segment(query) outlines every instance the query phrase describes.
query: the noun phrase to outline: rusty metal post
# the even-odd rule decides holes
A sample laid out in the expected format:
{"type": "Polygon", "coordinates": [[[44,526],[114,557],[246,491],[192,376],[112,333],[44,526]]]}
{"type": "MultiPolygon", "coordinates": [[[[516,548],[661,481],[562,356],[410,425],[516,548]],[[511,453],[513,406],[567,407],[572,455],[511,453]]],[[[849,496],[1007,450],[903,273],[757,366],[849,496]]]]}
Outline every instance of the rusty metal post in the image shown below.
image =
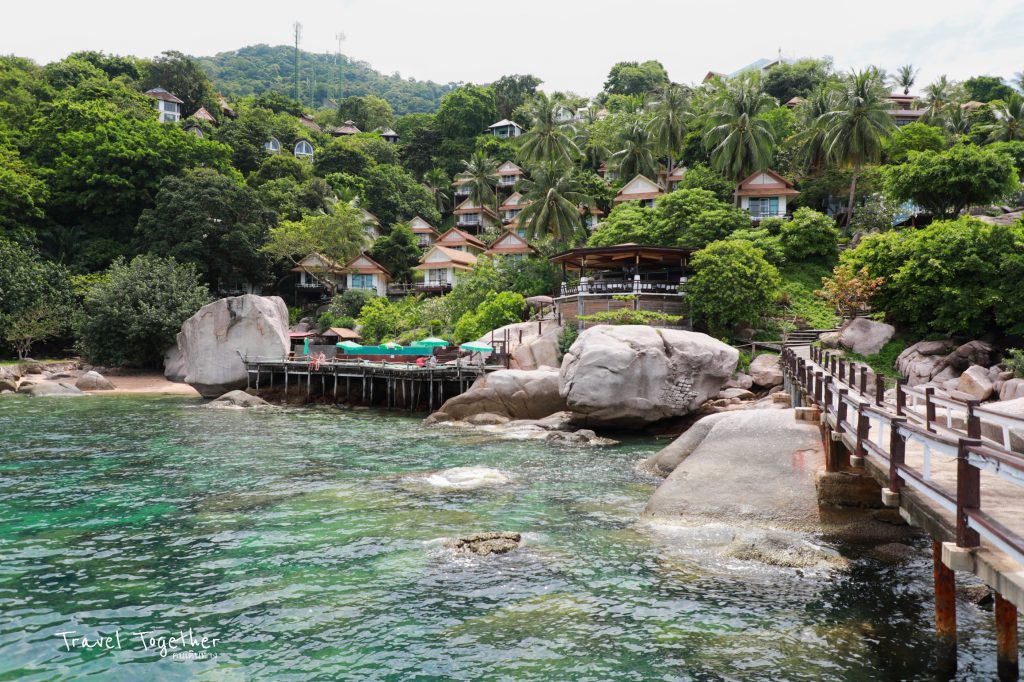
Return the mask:
{"type": "Polygon", "coordinates": [[[1018,625],[1017,608],[996,591],[994,604],[997,647],[997,671],[999,682],[1016,682],[1019,678],[1018,625]]]}
{"type": "Polygon", "coordinates": [[[822,390],[823,386],[822,373],[820,370],[814,372],[814,393],[813,393],[815,402],[820,405],[822,402],[822,390]]]}
{"type": "Polygon", "coordinates": [[[837,407],[837,416],[836,431],[842,433],[844,432],[844,428],[841,423],[847,419],[848,406],[843,399],[848,393],[848,389],[840,389],[838,392],[837,407]]]}
{"type": "Polygon", "coordinates": [[[866,366],[862,366],[860,369],[860,386],[859,390],[862,395],[867,395],[867,378],[868,370],[866,366]]]}
{"type": "Polygon", "coordinates": [[[876,375],[875,380],[875,405],[881,406],[884,401],[885,385],[884,378],[880,375],[876,375]]]}
{"type": "Polygon", "coordinates": [[[932,544],[936,626],[939,649],[938,667],[944,672],[955,672],[957,663],[956,658],[957,638],[955,572],[942,563],[942,550],[940,541],[933,539],[932,544]]]}
{"type": "Polygon", "coordinates": [[[925,428],[929,431],[933,431],[932,424],[936,418],[936,411],[935,404],[931,401],[935,391],[935,387],[929,387],[925,389],[925,428]]]}
{"type": "Polygon", "coordinates": [[[957,467],[956,516],[956,543],[958,547],[971,548],[980,546],[980,538],[977,531],[968,527],[968,512],[979,509],[981,502],[980,479],[980,471],[969,462],[967,449],[969,445],[978,444],[978,440],[960,439],[958,444],[957,467]]]}
{"type": "Polygon", "coordinates": [[[899,433],[899,425],[906,422],[906,418],[900,417],[891,417],[890,422],[889,463],[889,488],[892,492],[897,493],[902,489],[904,482],[899,475],[899,468],[905,463],[905,442],[899,433]]]}
{"type": "Polygon", "coordinates": [[[867,453],[864,444],[869,438],[870,432],[870,420],[863,410],[864,404],[861,404],[857,411],[858,412],[857,431],[856,456],[862,458],[866,457],[867,453]]]}
{"type": "Polygon", "coordinates": [[[903,416],[906,403],[906,396],[903,390],[904,379],[897,379],[896,390],[896,414],[899,416],[903,416]]]}
{"type": "Polygon", "coordinates": [[[846,364],[843,359],[838,359],[838,377],[839,381],[845,382],[847,381],[846,372],[846,364]]]}

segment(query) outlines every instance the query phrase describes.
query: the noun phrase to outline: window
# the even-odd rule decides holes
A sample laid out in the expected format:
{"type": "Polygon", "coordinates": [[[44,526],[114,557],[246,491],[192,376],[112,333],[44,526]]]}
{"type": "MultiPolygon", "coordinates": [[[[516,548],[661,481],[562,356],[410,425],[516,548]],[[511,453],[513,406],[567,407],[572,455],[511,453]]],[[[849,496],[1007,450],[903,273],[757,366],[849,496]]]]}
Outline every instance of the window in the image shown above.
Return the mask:
{"type": "Polygon", "coordinates": [[[447,283],[447,269],[431,269],[427,271],[427,277],[428,283],[436,285],[447,283]]]}
{"type": "Polygon", "coordinates": [[[764,197],[760,198],[749,198],[748,209],[752,217],[760,217],[775,216],[779,214],[779,197],[764,197]]]}
{"type": "Polygon", "coordinates": [[[351,288],[356,289],[375,289],[374,278],[374,274],[351,274],[351,288]]]}
{"type": "Polygon", "coordinates": [[[280,151],[281,145],[278,139],[272,136],[269,141],[264,144],[265,150],[269,153],[276,153],[280,151]]]}
{"type": "Polygon", "coordinates": [[[296,144],[294,150],[294,155],[297,157],[313,157],[313,147],[307,140],[299,140],[296,144]]]}
{"type": "Polygon", "coordinates": [[[500,183],[501,185],[508,186],[514,185],[518,179],[518,177],[513,175],[505,175],[501,176],[500,183]]]}
{"type": "Polygon", "coordinates": [[[473,213],[469,214],[462,215],[460,222],[464,224],[471,224],[475,225],[480,223],[481,217],[479,213],[473,213]]]}

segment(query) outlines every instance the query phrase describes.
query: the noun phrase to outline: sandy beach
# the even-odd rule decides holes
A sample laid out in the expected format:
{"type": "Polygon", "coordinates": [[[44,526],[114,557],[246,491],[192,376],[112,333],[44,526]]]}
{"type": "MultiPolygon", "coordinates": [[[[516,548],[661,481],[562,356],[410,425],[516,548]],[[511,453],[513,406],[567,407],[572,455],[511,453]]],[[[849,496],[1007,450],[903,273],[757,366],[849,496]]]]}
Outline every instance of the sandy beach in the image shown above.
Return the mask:
{"type": "Polygon", "coordinates": [[[115,390],[97,391],[86,391],[92,394],[98,395],[127,394],[155,394],[188,396],[197,398],[201,395],[188,384],[171,382],[159,373],[134,373],[125,375],[111,374],[104,375],[115,386],[115,390]]]}

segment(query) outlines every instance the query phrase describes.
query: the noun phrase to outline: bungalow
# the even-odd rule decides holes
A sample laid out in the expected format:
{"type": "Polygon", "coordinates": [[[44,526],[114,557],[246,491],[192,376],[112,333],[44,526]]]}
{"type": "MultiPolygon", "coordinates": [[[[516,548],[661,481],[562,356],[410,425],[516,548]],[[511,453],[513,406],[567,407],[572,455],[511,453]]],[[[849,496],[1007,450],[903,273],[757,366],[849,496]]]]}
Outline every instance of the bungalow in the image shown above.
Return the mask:
{"type": "Polygon", "coordinates": [[[676,165],[671,174],[667,174],[665,178],[665,184],[668,192],[672,192],[678,189],[679,184],[683,179],[686,173],[686,168],[682,165],[676,165]]]}
{"type": "Polygon", "coordinates": [[[657,183],[642,175],[638,175],[623,186],[615,197],[613,201],[617,204],[627,201],[639,201],[642,206],[649,208],[653,207],[656,200],[665,194],[662,188],[657,183]]]}
{"type": "Polygon", "coordinates": [[[314,150],[311,142],[305,139],[299,139],[295,144],[293,153],[295,157],[302,159],[311,161],[313,160],[314,150]]]}
{"type": "Polygon", "coordinates": [[[201,108],[191,115],[188,119],[194,119],[199,121],[203,121],[212,125],[217,125],[217,120],[209,112],[205,107],[199,107],[201,108]]]}
{"type": "Polygon", "coordinates": [[[417,214],[409,223],[411,230],[417,237],[419,246],[424,248],[428,247],[434,243],[440,235],[436,229],[417,214]]]}
{"type": "Polygon", "coordinates": [[[468,228],[477,231],[495,226],[500,222],[497,214],[491,208],[479,205],[467,198],[457,206],[453,212],[456,217],[456,226],[462,228],[468,228]]]}
{"type": "Polygon", "coordinates": [[[222,95],[218,94],[218,105],[223,115],[227,117],[232,119],[237,118],[237,113],[230,107],[229,103],[226,98],[222,95]]]}
{"type": "Polygon", "coordinates": [[[596,228],[604,214],[602,210],[596,206],[588,206],[582,203],[579,207],[580,214],[583,216],[584,227],[585,226],[587,230],[592,231],[596,228]]]}
{"type": "Polygon", "coordinates": [[[291,271],[298,273],[296,285],[297,292],[318,297],[330,296],[346,287],[345,269],[333,260],[316,253],[311,253],[301,260],[291,271]]]}
{"type": "Polygon", "coordinates": [[[453,200],[456,205],[460,204],[463,201],[469,196],[469,191],[466,187],[469,179],[463,174],[456,174],[452,182],[453,194],[453,200]]]}
{"type": "Polygon", "coordinates": [[[520,125],[508,119],[504,119],[487,127],[487,131],[492,135],[496,137],[505,138],[517,137],[523,134],[524,130],[520,125]]]}
{"type": "Polygon", "coordinates": [[[785,106],[790,109],[794,109],[807,100],[803,98],[798,96],[794,96],[785,103],[785,106]]]}
{"type": "Polygon", "coordinates": [[[331,129],[330,132],[336,136],[344,136],[358,134],[362,132],[356,125],[354,121],[350,120],[346,120],[343,125],[331,129]]]}
{"type": "Polygon", "coordinates": [[[557,105],[555,112],[555,118],[558,123],[566,123],[575,120],[575,112],[571,109],[563,105],[557,105]]]}
{"type": "Polygon", "coordinates": [[[435,243],[421,259],[419,264],[413,268],[418,272],[422,272],[423,282],[416,285],[421,290],[442,292],[449,290],[457,283],[459,277],[473,268],[477,259],[474,254],[463,251],[458,251],[435,243]]]}
{"type": "Polygon", "coordinates": [[[899,127],[919,121],[924,115],[925,111],[917,108],[917,96],[897,92],[891,93],[887,100],[893,105],[889,110],[889,114],[893,117],[895,124],[899,127]]]}
{"type": "Polygon", "coordinates": [[[619,175],[616,167],[610,165],[606,162],[602,162],[597,170],[597,174],[607,182],[612,182],[618,179],[619,175]]]}
{"type": "Polygon", "coordinates": [[[443,246],[447,249],[457,251],[461,251],[473,254],[479,254],[484,252],[487,248],[486,244],[476,237],[456,228],[451,228],[442,235],[435,241],[435,245],[443,246]]]}
{"type": "Polygon", "coordinates": [[[361,335],[354,330],[343,327],[331,327],[320,335],[330,342],[335,343],[343,341],[357,341],[361,339],[361,335]]]}
{"type": "Polygon", "coordinates": [[[345,288],[350,289],[369,290],[380,296],[386,296],[392,277],[390,272],[363,252],[345,264],[346,277],[345,288]]]}
{"type": "Polygon", "coordinates": [[[360,207],[359,209],[363,219],[363,224],[364,232],[371,243],[381,236],[380,228],[381,224],[379,218],[367,210],[360,207]]]}
{"type": "Polygon", "coordinates": [[[158,112],[158,120],[161,122],[178,122],[181,118],[181,106],[184,102],[173,94],[161,87],[157,87],[147,91],[145,95],[155,100],[155,107],[158,112]]]}
{"type": "Polygon", "coordinates": [[[299,116],[299,123],[311,130],[318,133],[322,133],[323,132],[321,127],[312,117],[302,112],[299,116]]]}
{"type": "Polygon", "coordinates": [[[532,255],[538,255],[539,251],[534,247],[523,237],[513,230],[507,229],[487,250],[485,253],[491,256],[499,256],[517,261],[532,255]]]}
{"type": "Polygon", "coordinates": [[[519,214],[530,202],[524,200],[521,192],[513,192],[499,207],[499,209],[503,223],[508,224],[516,220],[519,214]]]}
{"type": "Polygon", "coordinates": [[[190,120],[184,124],[183,129],[184,131],[193,135],[198,138],[202,139],[205,138],[205,134],[201,126],[197,123],[191,120],[190,120]]]}
{"type": "Polygon", "coordinates": [[[523,169],[511,161],[507,161],[500,165],[497,171],[498,178],[498,187],[502,189],[511,189],[521,180],[526,176],[523,169]]]}
{"type": "Polygon", "coordinates": [[[755,172],[739,183],[734,193],[738,205],[749,212],[752,220],[756,222],[766,217],[784,217],[787,213],[787,202],[789,198],[797,196],[799,193],[791,182],[772,170],[766,170],[755,172]]]}
{"type": "Polygon", "coordinates": [[[399,142],[399,134],[389,127],[384,127],[382,128],[377,128],[376,130],[384,140],[395,145],[399,142]]]}

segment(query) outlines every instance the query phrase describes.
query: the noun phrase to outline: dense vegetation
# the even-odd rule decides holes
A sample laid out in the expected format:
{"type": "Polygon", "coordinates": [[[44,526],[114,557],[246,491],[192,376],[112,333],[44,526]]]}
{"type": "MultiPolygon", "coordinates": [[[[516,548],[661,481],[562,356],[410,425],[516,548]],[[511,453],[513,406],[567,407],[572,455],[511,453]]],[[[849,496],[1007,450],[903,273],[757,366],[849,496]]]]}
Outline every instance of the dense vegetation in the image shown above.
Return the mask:
{"type": "MultiPolygon", "coordinates": [[[[988,225],[958,216],[970,207],[1023,203],[1019,175],[1024,167],[1024,100],[1019,87],[981,77],[958,84],[943,77],[924,88],[919,121],[898,129],[890,112],[892,89],[910,91],[916,71],[908,65],[890,76],[875,68],[838,74],[827,60],[803,60],[694,86],[674,83],[656,60],[614,64],[602,92],[589,99],[571,93],[543,92],[535,75],[506,75],[491,84],[442,85],[386,77],[341,56],[300,54],[297,80],[293,48],[257,46],[198,60],[170,51],[151,61],[84,51],[43,67],[15,56],[0,59],[0,337],[21,354],[40,341],[76,347],[97,363],[156,363],[172,329],[209,296],[246,289],[292,295],[295,264],[312,251],[343,264],[365,249],[401,282],[409,282],[422,251],[407,224],[416,215],[442,230],[454,224],[452,181],[458,179],[473,202],[496,211],[509,192],[499,184],[498,165],[514,160],[527,174],[516,186],[527,204],[517,222],[544,257],[573,246],[636,242],[696,249],[689,301],[697,324],[723,337],[750,330],[770,338],[791,325],[832,326],[843,289],[866,292],[857,304],[916,333],[1024,334],[1016,294],[1023,276],[1021,226],[988,225]],[[736,182],[768,167],[797,183],[793,219],[766,218],[755,224],[734,202],[736,182]],[[637,173],[655,180],[682,167],[679,185],[649,208],[612,198],[637,173]],[[204,108],[214,119],[161,123],[146,90],[159,85],[181,97],[184,117],[204,108]],[[502,118],[513,118],[526,132],[509,140],[487,134],[488,126],[502,118]],[[839,246],[857,233],[860,245],[844,252],[836,271],[839,246]],[[376,217],[380,238],[367,239],[368,212],[376,217]],[[602,218],[596,229],[585,228],[583,216],[592,210],[602,218]],[[364,132],[342,136],[334,133],[349,120],[364,132]],[[130,349],[101,336],[115,333],[134,340],[130,349]],[[312,158],[292,154],[300,143],[312,148],[312,158]],[[384,127],[398,132],[397,144],[381,138],[384,127]]],[[[392,301],[347,293],[316,313],[322,325],[360,325],[365,339],[407,341],[427,333],[466,340],[525,314],[525,297],[549,293],[562,277],[545,257],[514,261],[483,257],[446,297],[392,301]]],[[[479,235],[488,244],[501,234],[496,227],[479,235]]]]}

